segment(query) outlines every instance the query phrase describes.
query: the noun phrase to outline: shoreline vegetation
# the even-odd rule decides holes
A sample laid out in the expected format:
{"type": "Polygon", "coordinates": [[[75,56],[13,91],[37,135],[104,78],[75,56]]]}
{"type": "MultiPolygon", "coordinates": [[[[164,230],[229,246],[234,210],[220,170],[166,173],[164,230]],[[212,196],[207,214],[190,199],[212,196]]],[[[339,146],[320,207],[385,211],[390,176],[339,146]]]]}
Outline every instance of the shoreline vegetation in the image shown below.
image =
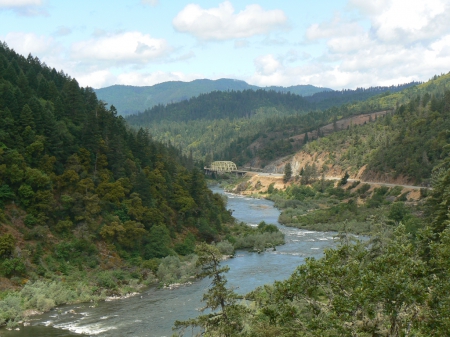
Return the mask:
{"type": "MultiPolygon", "coordinates": [[[[196,280],[200,270],[198,263],[198,256],[194,254],[184,255],[170,255],[163,258],[141,261],[131,268],[114,269],[88,273],[84,270],[79,270],[73,266],[69,266],[64,274],[53,274],[49,280],[38,279],[24,283],[20,290],[10,291],[3,291],[0,295],[0,325],[10,329],[17,328],[20,324],[27,326],[29,317],[53,310],[58,310],[59,306],[81,303],[92,303],[95,307],[99,301],[109,301],[123,299],[139,294],[143,289],[153,286],[171,290],[191,284],[196,280]],[[76,281],[81,279],[85,281],[76,281]]],[[[223,254],[223,259],[233,258],[236,250],[246,250],[261,253],[268,249],[273,249],[277,246],[285,243],[284,236],[276,226],[262,222],[256,228],[241,222],[227,225],[222,241],[212,244],[223,254]]]]}
{"type": "Polygon", "coordinates": [[[349,181],[343,177],[341,181],[327,180],[319,178],[319,172],[310,177],[306,178],[299,175],[291,178],[283,184],[284,188],[275,188],[275,181],[264,187],[259,180],[252,186],[252,177],[237,178],[229,176],[217,183],[228,192],[255,198],[264,198],[274,202],[274,206],[280,210],[279,222],[285,226],[308,230],[344,232],[359,235],[367,235],[374,234],[377,229],[375,223],[382,222],[392,226],[401,222],[405,225],[407,231],[414,235],[420,226],[424,211],[424,203],[428,193],[424,189],[414,195],[400,186],[388,187],[384,186],[376,187],[357,181],[349,181]]]}

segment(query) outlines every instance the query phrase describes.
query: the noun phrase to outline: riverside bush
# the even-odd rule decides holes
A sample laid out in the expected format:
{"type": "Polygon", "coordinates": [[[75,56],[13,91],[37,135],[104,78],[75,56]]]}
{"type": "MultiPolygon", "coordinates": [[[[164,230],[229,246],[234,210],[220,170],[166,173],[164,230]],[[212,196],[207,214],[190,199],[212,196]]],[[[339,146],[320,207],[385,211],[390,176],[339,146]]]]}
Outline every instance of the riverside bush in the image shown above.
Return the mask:
{"type": "Polygon", "coordinates": [[[284,244],[284,234],[280,232],[270,233],[272,232],[264,232],[266,233],[261,233],[248,235],[241,237],[236,238],[235,249],[252,249],[256,251],[261,251],[273,246],[284,244]]]}
{"type": "Polygon", "coordinates": [[[223,240],[225,241],[218,242],[216,246],[223,255],[233,255],[235,250],[235,248],[231,242],[227,240],[223,240]]]}
{"type": "Polygon", "coordinates": [[[36,308],[41,311],[47,311],[57,305],[68,303],[72,303],[77,300],[78,296],[76,291],[67,287],[64,283],[54,281],[49,283],[42,281],[37,281],[33,283],[31,281],[25,285],[20,292],[20,296],[26,309],[36,308]]]}
{"type": "Polygon", "coordinates": [[[4,325],[4,324],[12,322],[13,327],[15,325],[14,323],[18,321],[22,318],[22,310],[21,299],[18,294],[8,294],[0,303],[0,325],[4,325]]]}
{"type": "Polygon", "coordinates": [[[198,268],[196,264],[198,257],[194,254],[187,256],[182,260],[176,256],[168,256],[162,259],[157,272],[157,276],[161,284],[183,283],[187,282],[190,278],[198,273],[198,268]]]}

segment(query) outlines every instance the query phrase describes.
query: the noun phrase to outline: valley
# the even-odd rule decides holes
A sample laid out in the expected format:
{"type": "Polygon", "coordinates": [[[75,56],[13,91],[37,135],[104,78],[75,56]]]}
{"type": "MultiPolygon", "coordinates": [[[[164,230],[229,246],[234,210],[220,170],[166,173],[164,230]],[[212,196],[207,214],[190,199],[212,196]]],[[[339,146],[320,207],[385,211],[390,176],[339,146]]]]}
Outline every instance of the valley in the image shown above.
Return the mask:
{"type": "Polygon", "coordinates": [[[91,87],[80,87],[75,79],[44,64],[36,57],[24,57],[3,43],[0,48],[0,288],[0,324],[8,328],[45,334],[48,320],[62,333],[113,333],[101,324],[105,316],[120,333],[145,333],[162,318],[152,307],[155,301],[170,314],[157,334],[167,333],[172,325],[181,333],[193,325],[215,336],[293,336],[301,331],[306,336],[362,335],[401,336],[400,330],[408,328],[418,336],[447,331],[448,299],[448,192],[450,185],[448,146],[450,139],[450,74],[435,76],[428,82],[382,87],[333,92],[329,90],[304,96],[280,89],[211,90],[174,102],[150,106],[142,113],[123,118],[114,105],[101,101],[91,87]],[[239,179],[230,174],[205,176],[201,170],[216,160],[231,160],[252,172],[239,179]],[[211,312],[200,314],[187,307],[178,314],[177,293],[198,303],[202,297],[211,312]],[[130,325],[129,308],[153,311],[150,323],[139,317],[138,327],[130,325]],[[93,316],[85,325],[79,315],[60,308],[67,304],[93,316]],[[122,297],[121,304],[110,306],[103,301],[122,297]],[[29,313],[46,313],[34,322],[29,313]],[[111,310],[122,319],[102,314],[111,310]],[[221,262],[225,254],[236,259],[221,262]],[[194,283],[179,290],[176,285],[194,283]],[[232,194],[222,192],[217,183],[232,194]],[[227,285],[228,261],[231,268],[227,285]],[[242,282],[240,291],[232,288],[242,282]],[[212,278],[208,286],[204,276],[212,278]],[[138,292],[143,294],[127,299],[138,292]]]}

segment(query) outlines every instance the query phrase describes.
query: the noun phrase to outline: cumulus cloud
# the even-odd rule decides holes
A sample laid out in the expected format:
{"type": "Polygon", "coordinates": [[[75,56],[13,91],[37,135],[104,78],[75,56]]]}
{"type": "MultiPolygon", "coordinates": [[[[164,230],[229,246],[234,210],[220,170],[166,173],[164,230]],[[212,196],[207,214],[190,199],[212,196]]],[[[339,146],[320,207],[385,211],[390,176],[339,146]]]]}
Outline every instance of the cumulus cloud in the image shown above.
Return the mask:
{"type": "MultiPolygon", "coordinates": [[[[328,21],[310,25],[305,34],[305,41],[323,43],[323,51],[321,55],[306,60],[301,64],[291,65],[289,55],[282,56],[264,55],[255,59],[255,72],[248,82],[260,85],[270,85],[274,83],[285,85],[304,84],[308,83],[335,88],[353,88],[358,86],[391,85],[417,80],[426,80],[437,74],[450,71],[450,2],[446,0],[432,0],[428,1],[410,0],[407,5],[401,0],[349,0],[347,8],[350,12],[356,9],[361,16],[357,19],[348,13],[338,13],[328,21]],[[352,16],[352,20],[346,19],[352,16]],[[368,22],[370,27],[366,28],[368,22]]],[[[294,52],[292,59],[296,59],[294,52]]]]}
{"type": "Polygon", "coordinates": [[[86,62],[103,62],[115,64],[143,64],[160,59],[171,51],[171,49],[166,40],[154,38],[149,35],[138,32],[123,32],[125,33],[100,35],[89,40],[77,42],[72,45],[72,54],[73,58],[86,62]]]}
{"type": "Polygon", "coordinates": [[[445,0],[409,0],[406,7],[404,1],[396,0],[378,0],[374,1],[356,0],[349,0],[350,8],[356,9],[371,20],[372,29],[377,39],[386,43],[406,43],[427,42],[450,32],[450,3],[445,0]]]}
{"type": "Polygon", "coordinates": [[[204,9],[195,4],[188,4],[173,20],[173,26],[177,31],[190,34],[201,40],[223,40],[247,38],[256,35],[266,34],[275,29],[285,26],[287,22],[287,18],[282,10],[265,10],[257,4],[246,6],[244,10],[236,14],[234,8],[230,1],[225,1],[216,8],[204,9]]]}
{"type": "Polygon", "coordinates": [[[113,85],[118,83],[117,81],[117,77],[108,70],[97,70],[99,71],[84,72],[77,75],[76,78],[80,86],[85,87],[87,86],[95,88],[101,88],[107,86],[113,85]]]}
{"type": "Polygon", "coordinates": [[[281,63],[271,54],[263,56],[262,56],[255,59],[255,61],[254,61],[257,73],[262,75],[265,76],[272,76],[279,71],[282,67],[281,63]]]}
{"type": "Polygon", "coordinates": [[[50,55],[54,55],[60,52],[60,48],[57,44],[53,38],[45,36],[40,36],[33,33],[12,32],[1,38],[3,40],[7,43],[9,47],[13,49],[18,53],[26,56],[30,53],[41,58],[50,55]]]}

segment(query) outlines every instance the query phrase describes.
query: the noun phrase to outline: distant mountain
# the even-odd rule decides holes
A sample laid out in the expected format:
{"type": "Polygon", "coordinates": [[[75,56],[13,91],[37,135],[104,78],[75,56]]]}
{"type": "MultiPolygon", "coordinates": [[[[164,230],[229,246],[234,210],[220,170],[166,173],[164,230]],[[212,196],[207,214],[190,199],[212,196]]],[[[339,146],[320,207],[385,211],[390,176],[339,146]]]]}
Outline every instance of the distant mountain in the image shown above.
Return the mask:
{"type": "Polygon", "coordinates": [[[98,98],[115,106],[119,114],[124,116],[141,112],[154,106],[160,104],[166,104],[179,102],[206,93],[217,91],[229,91],[227,90],[241,91],[250,89],[255,90],[261,89],[266,90],[271,90],[284,93],[288,92],[303,96],[309,96],[319,92],[330,91],[333,89],[317,87],[310,85],[299,85],[287,87],[280,87],[276,86],[266,87],[260,87],[252,85],[240,80],[226,79],[212,80],[204,79],[200,79],[189,82],[174,81],[166,82],[150,86],[136,87],[138,86],[115,85],[108,87],[95,90],[98,98]]]}

